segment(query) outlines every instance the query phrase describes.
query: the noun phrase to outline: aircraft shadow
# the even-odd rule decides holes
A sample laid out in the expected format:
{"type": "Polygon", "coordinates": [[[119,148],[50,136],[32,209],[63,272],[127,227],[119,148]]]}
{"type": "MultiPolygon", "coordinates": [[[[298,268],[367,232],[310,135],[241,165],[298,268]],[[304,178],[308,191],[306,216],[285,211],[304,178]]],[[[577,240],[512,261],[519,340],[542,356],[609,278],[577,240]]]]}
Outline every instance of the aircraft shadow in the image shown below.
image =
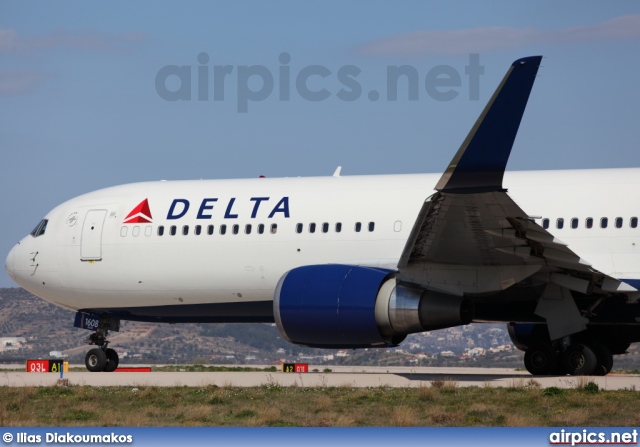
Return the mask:
{"type": "Polygon", "coordinates": [[[461,382],[467,382],[490,381],[505,379],[525,379],[532,378],[532,376],[525,376],[518,374],[493,374],[489,375],[481,374],[462,374],[440,373],[394,373],[394,375],[413,381],[428,381],[447,380],[461,382]]]}

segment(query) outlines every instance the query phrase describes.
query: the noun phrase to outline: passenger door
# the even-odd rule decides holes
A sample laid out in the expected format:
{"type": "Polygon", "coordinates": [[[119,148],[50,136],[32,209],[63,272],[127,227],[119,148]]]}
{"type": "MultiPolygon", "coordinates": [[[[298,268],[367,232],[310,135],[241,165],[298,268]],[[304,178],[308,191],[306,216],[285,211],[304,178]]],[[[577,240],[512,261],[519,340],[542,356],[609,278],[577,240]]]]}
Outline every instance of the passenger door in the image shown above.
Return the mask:
{"type": "Polygon", "coordinates": [[[107,210],[102,209],[100,210],[89,210],[85,217],[82,231],[81,244],[81,261],[98,261],[102,260],[102,254],[101,249],[103,228],[107,210]]]}

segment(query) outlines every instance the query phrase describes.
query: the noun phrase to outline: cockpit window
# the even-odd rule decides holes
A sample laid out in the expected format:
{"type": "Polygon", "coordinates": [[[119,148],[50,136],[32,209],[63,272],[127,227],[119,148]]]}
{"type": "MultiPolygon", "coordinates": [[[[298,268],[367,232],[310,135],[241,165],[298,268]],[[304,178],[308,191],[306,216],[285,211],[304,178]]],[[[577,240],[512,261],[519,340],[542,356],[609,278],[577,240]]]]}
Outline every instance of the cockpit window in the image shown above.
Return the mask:
{"type": "Polygon", "coordinates": [[[34,237],[38,237],[44,234],[45,233],[48,221],[47,219],[42,219],[38,224],[30,234],[30,235],[34,237]]]}

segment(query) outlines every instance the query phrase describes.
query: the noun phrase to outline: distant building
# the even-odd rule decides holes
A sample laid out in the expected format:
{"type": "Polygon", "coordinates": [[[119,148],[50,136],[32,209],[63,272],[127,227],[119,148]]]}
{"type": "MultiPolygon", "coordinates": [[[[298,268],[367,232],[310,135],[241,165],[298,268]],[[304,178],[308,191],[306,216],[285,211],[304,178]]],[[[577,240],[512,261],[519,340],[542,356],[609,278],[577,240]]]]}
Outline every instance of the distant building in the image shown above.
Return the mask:
{"type": "Polygon", "coordinates": [[[4,337],[0,339],[0,352],[5,351],[13,351],[18,350],[23,348],[26,343],[26,339],[23,337],[4,337]]]}
{"type": "Polygon", "coordinates": [[[482,356],[486,354],[485,348],[477,347],[475,348],[470,349],[466,352],[469,357],[473,357],[482,356]]]}
{"type": "Polygon", "coordinates": [[[512,349],[512,345],[508,344],[504,345],[502,345],[490,348],[490,352],[495,353],[507,351],[511,351],[512,349]]]}
{"type": "Polygon", "coordinates": [[[123,347],[113,347],[113,348],[116,352],[118,355],[119,359],[122,359],[128,356],[129,355],[127,350],[123,347]]]}

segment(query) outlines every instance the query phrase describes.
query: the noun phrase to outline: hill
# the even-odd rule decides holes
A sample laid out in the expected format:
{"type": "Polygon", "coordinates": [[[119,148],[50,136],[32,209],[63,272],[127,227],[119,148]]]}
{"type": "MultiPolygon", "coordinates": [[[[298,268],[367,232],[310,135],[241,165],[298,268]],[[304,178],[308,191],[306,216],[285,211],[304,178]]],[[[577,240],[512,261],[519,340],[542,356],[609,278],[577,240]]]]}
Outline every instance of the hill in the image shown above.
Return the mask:
{"type": "MultiPolygon", "coordinates": [[[[523,353],[513,348],[504,325],[477,324],[411,335],[397,348],[341,351],[305,348],[289,344],[280,335],[274,324],[159,324],[122,321],[120,332],[110,334],[111,346],[119,351],[122,363],[166,363],[271,364],[280,360],[299,361],[315,364],[450,366],[489,366],[522,367],[523,353]]],[[[89,346],[84,342],[91,332],[73,327],[74,312],[51,304],[34,296],[21,288],[0,289],[0,363],[22,362],[28,358],[50,358],[50,352],[57,351],[75,363],[82,363],[89,346]]],[[[616,357],[616,368],[636,369],[640,367],[640,350],[633,344],[628,355],[616,357]]]]}

